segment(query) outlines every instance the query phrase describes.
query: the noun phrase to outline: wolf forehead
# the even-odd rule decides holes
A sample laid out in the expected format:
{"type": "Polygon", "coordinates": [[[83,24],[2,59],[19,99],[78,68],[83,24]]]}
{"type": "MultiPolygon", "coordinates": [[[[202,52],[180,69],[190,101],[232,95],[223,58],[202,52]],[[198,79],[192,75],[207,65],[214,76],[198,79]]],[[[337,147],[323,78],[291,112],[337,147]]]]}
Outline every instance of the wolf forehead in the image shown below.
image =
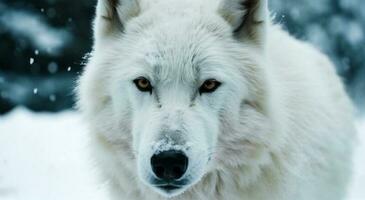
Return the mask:
{"type": "MultiPolygon", "coordinates": [[[[99,39],[98,51],[107,49],[112,52],[101,58],[106,63],[112,64],[112,72],[119,71],[126,78],[136,78],[139,76],[144,76],[154,82],[160,82],[168,83],[179,81],[196,86],[200,81],[211,78],[225,80],[229,75],[231,80],[240,73],[238,65],[242,66],[244,48],[242,44],[236,42],[237,38],[233,38],[233,28],[218,14],[216,6],[212,8],[195,3],[190,6],[179,6],[171,4],[166,5],[166,9],[161,9],[161,6],[156,5],[148,8],[124,23],[121,28],[112,37],[110,42],[99,39]]],[[[185,1],[177,1],[171,0],[175,2],[183,3],[185,1]]],[[[162,1],[166,3],[171,1],[162,1]]]]}
{"type": "Polygon", "coordinates": [[[161,80],[165,80],[173,74],[178,76],[183,81],[191,80],[192,78],[197,79],[202,76],[206,78],[220,71],[221,68],[226,67],[234,48],[238,45],[231,41],[231,34],[229,27],[215,22],[210,22],[210,18],[198,21],[190,18],[183,18],[178,15],[173,15],[171,21],[167,22],[161,21],[145,26],[141,25],[141,21],[149,17],[145,16],[138,17],[129,23],[124,32],[120,32],[122,44],[115,44],[117,54],[121,57],[120,64],[129,60],[134,63],[128,62],[128,68],[132,67],[147,74],[153,74],[161,80]]]}

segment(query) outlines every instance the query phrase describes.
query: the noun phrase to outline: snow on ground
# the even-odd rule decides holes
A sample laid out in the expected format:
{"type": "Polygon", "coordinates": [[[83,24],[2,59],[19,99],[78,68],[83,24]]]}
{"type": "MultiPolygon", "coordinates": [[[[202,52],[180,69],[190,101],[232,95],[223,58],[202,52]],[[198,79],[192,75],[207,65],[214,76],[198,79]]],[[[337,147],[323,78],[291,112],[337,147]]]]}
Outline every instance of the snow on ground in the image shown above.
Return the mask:
{"type": "MultiPolygon", "coordinates": [[[[85,128],[82,124],[78,114],[74,112],[68,111],[56,114],[35,114],[21,108],[19,108],[6,116],[0,117],[0,200],[7,200],[108,200],[104,186],[97,183],[95,171],[92,166],[86,147],[87,136],[85,134],[85,128]]],[[[356,152],[355,167],[355,177],[351,187],[350,197],[347,200],[365,200],[365,119],[358,123],[358,128],[360,132],[360,144],[356,152]]]]}
{"type": "Polygon", "coordinates": [[[73,112],[65,112],[58,114],[34,114],[24,109],[18,109],[4,117],[0,117],[0,200],[103,200],[107,199],[102,186],[96,183],[95,172],[91,166],[86,148],[86,143],[87,138],[84,134],[85,132],[78,115],[73,112]]]}

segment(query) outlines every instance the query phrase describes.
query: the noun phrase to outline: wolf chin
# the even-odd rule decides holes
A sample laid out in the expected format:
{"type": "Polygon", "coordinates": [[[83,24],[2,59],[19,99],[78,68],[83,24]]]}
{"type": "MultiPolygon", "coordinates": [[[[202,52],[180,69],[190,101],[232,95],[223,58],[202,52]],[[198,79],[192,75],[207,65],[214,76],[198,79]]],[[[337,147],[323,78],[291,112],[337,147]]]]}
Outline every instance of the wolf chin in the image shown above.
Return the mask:
{"type": "Polygon", "coordinates": [[[310,45],[295,39],[271,21],[265,0],[99,0],[94,25],[94,45],[92,53],[78,86],[79,107],[88,125],[92,154],[110,190],[111,198],[117,200],[271,200],[337,200],[344,199],[351,172],[352,145],[355,137],[351,103],[335,70],[328,58],[310,45]]]}

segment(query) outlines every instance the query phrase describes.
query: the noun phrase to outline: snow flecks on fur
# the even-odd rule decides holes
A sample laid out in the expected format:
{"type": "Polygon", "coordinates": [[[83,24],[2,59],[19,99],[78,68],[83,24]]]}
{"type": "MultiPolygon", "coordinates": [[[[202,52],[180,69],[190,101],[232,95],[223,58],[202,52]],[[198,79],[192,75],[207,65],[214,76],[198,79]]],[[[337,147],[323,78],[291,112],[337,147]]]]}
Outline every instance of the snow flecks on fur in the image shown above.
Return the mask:
{"type": "Polygon", "coordinates": [[[171,137],[167,136],[166,137],[151,145],[152,149],[152,152],[153,150],[154,154],[158,154],[165,151],[172,150],[181,151],[185,152],[191,148],[192,143],[187,143],[183,145],[177,144],[175,142],[171,137]]]}

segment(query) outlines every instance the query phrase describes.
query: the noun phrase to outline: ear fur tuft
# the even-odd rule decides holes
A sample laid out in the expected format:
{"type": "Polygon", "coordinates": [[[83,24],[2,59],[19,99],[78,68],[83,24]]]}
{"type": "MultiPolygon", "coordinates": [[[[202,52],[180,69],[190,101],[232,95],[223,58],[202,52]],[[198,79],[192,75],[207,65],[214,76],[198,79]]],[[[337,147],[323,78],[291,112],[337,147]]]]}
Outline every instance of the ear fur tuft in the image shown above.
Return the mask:
{"type": "Polygon", "coordinates": [[[96,41],[103,38],[107,38],[115,33],[123,31],[125,25],[130,19],[139,15],[140,11],[138,0],[98,0],[96,15],[96,18],[94,24],[94,36],[96,41]]]}
{"type": "Polygon", "coordinates": [[[269,22],[269,17],[267,5],[267,0],[222,0],[221,4],[218,11],[221,16],[232,26],[232,31],[236,38],[241,39],[250,40],[257,44],[263,44],[265,40],[266,32],[266,27],[269,22]]]}

